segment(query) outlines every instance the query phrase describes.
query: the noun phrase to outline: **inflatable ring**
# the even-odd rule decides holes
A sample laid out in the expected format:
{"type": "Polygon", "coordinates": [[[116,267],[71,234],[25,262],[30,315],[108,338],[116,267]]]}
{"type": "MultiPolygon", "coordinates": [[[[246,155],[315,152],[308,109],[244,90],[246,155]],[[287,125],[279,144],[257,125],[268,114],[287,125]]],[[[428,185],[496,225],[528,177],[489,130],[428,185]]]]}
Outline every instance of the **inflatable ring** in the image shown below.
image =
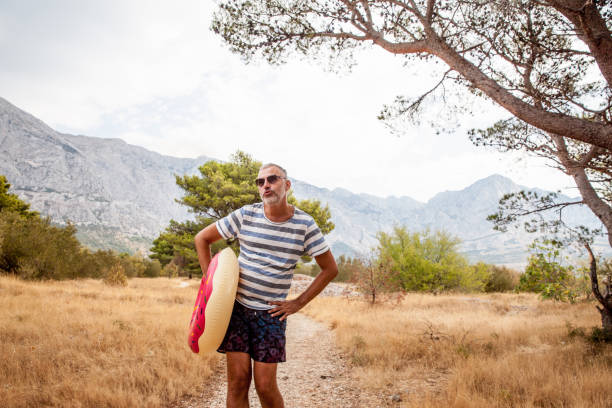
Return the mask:
{"type": "Polygon", "coordinates": [[[206,273],[202,278],[189,326],[189,335],[188,340],[189,346],[193,352],[197,353],[201,350],[205,353],[216,350],[222,342],[228,327],[235,299],[239,274],[238,260],[231,248],[226,248],[213,257],[206,273]]]}

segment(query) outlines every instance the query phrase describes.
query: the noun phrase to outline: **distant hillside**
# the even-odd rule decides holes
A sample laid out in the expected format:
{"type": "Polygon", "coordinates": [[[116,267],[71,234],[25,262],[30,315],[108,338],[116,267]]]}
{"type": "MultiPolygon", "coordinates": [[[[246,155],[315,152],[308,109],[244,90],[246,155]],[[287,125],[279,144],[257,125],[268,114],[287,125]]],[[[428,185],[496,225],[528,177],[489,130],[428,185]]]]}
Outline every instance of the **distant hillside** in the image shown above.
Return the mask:
{"type": "MultiPolygon", "coordinates": [[[[315,198],[328,203],[331,209],[336,228],[328,238],[335,250],[336,246],[341,252],[353,253],[366,251],[376,245],[376,231],[389,231],[395,226],[406,226],[411,232],[425,229],[446,231],[462,239],[461,251],[472,261],[482,261],[502,264],[517,265],[525,263],[527,255],[527,247],[535,237],[520,230],[512,230],[506,233],[494,231],[490,222],[486,221],[486,217],[496,211],[499,199],[505,194],[527,189],[502,176],[493,175],[476,182],[463,190],[441,192],[424,204],[409,197],[389,197],[384,199],[363,194],[354,194],[342,189],[329,190],[312,186],[298,181],[293,184],[296,196],[300,198],[315,198]]],[[[592,226],[600,224],[587,208],[573,208],[565,214],[572,220],[592,226]]],[[[604,242],[603,249],[607,248],[604,242]]]]}
{"type": "MultiPolygon", "coordinates": [[[[173,200],[182,194],[175,182],[174,174],[194,174],[198,166],[211,159],[204,156],[193,159],[177,158],[158,154],[120,140],[61,134],[0,97],[0,174],[6,175],[15,193],[32,204],[33,209],[51,217],[57,223],[73,222],[78,228],[79,239],[89,247],[131,251],[148,249],[152,241],[165,227],[170,219],[183,220],[191,215],[173,200]]],[[[481,260],[494,263],[520,264],[525,262],[527,246],[535,237],[518,230],[503,234],[492,230],[486,216],[495,212],[499,200],[504,194],[525,189],[507,178],[493,174],[462,190],[439,193],[425,204],[408,197],[392,197],[382,198],[365,194],[355,194],[343,189],[328,190],[297,180],[292,180],[296,197],[318,199],[329,205],[336,228],[327,238],[335,255],[346,254],[352,256],[366,253],[376,244],[377,231],[389,231],[396,225],[403,225],[413,231],[426,229],[447,231],[463,239],[462,250],[472,261],[481,260]]],[[[574,223],[595,226],[599,223],[587,208],[569,208],[564,215],[574,223]]],[[[609,247],[605,243],[599,247],[609,252],[609,247]]]]}
{"type": "Polygon", "coordinates": [[[64,223],[69,220],[78,226],[80,240],[89,246],[133,251],[149,249],[151,241],[171,219],[185,219],[188,215],[186,209],[173,202],[181,194],[173,175],[196,172],[198,166],[211,159],[204,157],[193,159],[177,158],[158,154],[137,146],[130,145],[119,139],[108,139],[62,134],[50,128],[44,123],[0,98],[0,173],[6,176],[19,196],[31,203],[33,208],[51,217],[54,222],[64,223]]]}

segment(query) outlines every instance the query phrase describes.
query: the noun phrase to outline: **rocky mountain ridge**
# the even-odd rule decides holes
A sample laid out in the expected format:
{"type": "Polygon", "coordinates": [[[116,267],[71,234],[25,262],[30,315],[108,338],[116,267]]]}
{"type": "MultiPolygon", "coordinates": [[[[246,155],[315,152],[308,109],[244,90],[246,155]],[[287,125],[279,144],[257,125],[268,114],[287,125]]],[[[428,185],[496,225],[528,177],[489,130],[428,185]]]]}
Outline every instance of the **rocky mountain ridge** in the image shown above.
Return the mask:
{"type": "MultiPolygon", "coordinates": [[[[77,226],[79,239],[90,247],[132,251],[149,249],[152,240],[165,228],[170,219],[185,220],[191,215],[173,200],[182,194],[175,182],[174,174],[195,174],[199,165],[211,159],[203,156],[194,159],[165,156],[119,140],[61,134],[0,97],[0,173],[8,178],[14,192],[31,204],[33,208],[60,224],[70,221],[77,226]]],[[[336,228],[327,238],[335,254],[357,255],[367,253],[376,243],[377,231],[389,231],[395,226],[405,226],[410,230],[444,230],[462,239],[462,251],[473,261],[482,260],[495,263],[514,264],[525,263],[527,246],[534,237],[519,230],[503,234],[492,230],[492,226],[485,218],[496,211],[498,201],[504,194],[525,189],[505,177],[493,175],[476,182],[464,189],[439,193],[425,204],[409,197],[378,197],[366,194],[356,194],[341,188],[331,190],[314,186],[300,180],[292,180],[294,193],[299,198],[315,198],[329,205],[336,228]]],[[[597,219],[585,208],[570,208],[565,215],[578,223],[597,226],[597,219]]]]}
{"type": "Polygon", "coordinates": [[[78,227],[80,239],[90,246],[132,251],[136,249],[147,250],[152,239],[172,219],[185,219],[188,215],[187,210],[173,201],[182,194],[175,182],[174,174],[194,173],[198,166],[211,159],[203,156],[194,159],[178,158],[162,155],[137,146],[130,145],[119,139],[109,139],[61,134],[37,119],[0,98],[0,173],[6,176],[14,192],[31,204],[33,208],[60,224],[70,221],[78,227]]]}

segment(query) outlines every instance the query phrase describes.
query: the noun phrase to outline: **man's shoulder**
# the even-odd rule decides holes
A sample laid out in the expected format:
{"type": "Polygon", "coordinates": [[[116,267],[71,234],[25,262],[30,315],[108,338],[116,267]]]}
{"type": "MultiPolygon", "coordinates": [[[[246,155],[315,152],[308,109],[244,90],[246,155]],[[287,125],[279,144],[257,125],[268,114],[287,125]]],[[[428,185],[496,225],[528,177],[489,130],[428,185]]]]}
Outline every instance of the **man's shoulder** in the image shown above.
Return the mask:
{"type": "Polygon", "coordinates": [[[251,213],[255,212],[259,212],[263,211],[263,203],[259,202],[258,203],[248,204],[247,204],[240,208],[241,212],[251,212],[251,213]]]}
{"type": "Polygon", "coordinates": [[[317,224],[316,223],[313,217],[304,211],[295,206],[294,215],[294,219],[295,219],[299,220],[308,225],[315,224],[317,224]]]}

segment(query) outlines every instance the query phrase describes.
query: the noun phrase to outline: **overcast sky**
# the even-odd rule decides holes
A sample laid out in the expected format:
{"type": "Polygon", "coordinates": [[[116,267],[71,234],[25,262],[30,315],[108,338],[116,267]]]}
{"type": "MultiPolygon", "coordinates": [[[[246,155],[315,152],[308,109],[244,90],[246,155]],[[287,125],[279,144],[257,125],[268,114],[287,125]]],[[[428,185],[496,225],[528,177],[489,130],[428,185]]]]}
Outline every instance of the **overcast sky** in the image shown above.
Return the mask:
{"type": "MultiPolygon", "coordinates": [[[[442,127],[458,127],[454,133],[437,133],[426,124],[419,127],[406,126],[402,135],[393,135],[376,117],[385,103],[391,103],[397,95],[416,95],[436,80],[441,64],[403,66],[404,59],[370,48],[359,54],[357,66],[350,72],[332,73],[316,61],[296,60],[276,68],[263,63],[246,64],[230,52],[209,29],[213,5],[211,1],[66,1],[0,0],[0,96],[62,132],[120,139],[166,155],[185,157],[206,156],[226,160],[238,149],[248,152],[258,160],[283,164],[291,176],[321,187],[345,189],[382,196],[409,196],[424,202],[440,191],[458,190],[494,173],[505,175],[520,184],[552,190],[560,189],[576,197],[571,179],[536,159],[517,160],[521,156],[504,154],[473,146],[466,135],[467,128],[487,126],[508,114],[484,101],[473,105],[474,115],[453,117],[441,101],[426,106],[424,117],[437,118],[442,127]]],[[[470,98],[461,95],[462,104],[470,98]]]]}

